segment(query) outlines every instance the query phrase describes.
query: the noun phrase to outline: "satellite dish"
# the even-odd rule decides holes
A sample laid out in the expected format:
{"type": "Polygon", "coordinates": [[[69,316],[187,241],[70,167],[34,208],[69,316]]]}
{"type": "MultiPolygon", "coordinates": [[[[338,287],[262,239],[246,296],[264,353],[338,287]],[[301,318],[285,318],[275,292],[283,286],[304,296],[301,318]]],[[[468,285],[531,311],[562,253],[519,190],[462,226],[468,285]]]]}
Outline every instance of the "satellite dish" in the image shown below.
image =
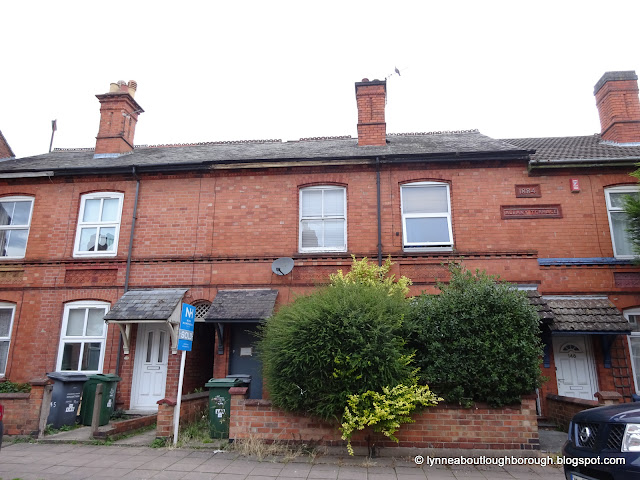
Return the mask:
{"type": "Polygon", "coordinates": [[[294,266],[294,260],[289,257],[282,257],[275,260],[272,264],[272,271],[277,275],[281,276],[286,275],[291,272],[294,266]]]}

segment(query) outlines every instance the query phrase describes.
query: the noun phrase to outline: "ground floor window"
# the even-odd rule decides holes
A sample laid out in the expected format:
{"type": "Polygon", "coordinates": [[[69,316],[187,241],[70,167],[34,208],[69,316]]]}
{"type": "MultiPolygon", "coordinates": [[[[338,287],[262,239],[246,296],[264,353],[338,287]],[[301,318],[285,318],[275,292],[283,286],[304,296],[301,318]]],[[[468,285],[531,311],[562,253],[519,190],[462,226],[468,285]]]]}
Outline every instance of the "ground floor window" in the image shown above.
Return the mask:
{"type": "Polygon", "coordinates": [[[74,371],[86,373],[98,373],[102,372],[107,327],[103,318],[109,309],[109,304],[105,302],[86,301],[84,302],[73,302],[65,305],[57,363],[57,371],[74,371]]]}
{"type": "Polygon", "coordinates": [[[15,305],[4,303],[0,303],[0,377],[4,377],[6,372],[12,327],[15,310],[15,305]]]}
{"type": "Polygon", "coordinates": [[[629,322],[632,333],[629,337],[629,347],[632,363],[632,368],[634,376],[635,386],[636,393],[640,393],[640,308],[632,308],[624,311],[623,313],[629,322]]]}

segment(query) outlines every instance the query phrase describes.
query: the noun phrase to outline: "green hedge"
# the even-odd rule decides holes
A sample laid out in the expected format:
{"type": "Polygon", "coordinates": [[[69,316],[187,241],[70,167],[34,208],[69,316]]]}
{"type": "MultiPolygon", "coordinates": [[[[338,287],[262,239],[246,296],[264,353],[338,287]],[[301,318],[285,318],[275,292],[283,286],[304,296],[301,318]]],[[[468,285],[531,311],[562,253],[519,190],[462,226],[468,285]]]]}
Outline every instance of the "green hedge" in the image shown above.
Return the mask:
{"type": "Polygon", "coordinates": [[[297,298],[293,303],[284,306],[263,325],[258,349],[264,366],[265,379],[273,405],[289,410],[317,416],[326,419],[341,418],[349,396],[370,391],[381,391],[385,387],[412,382],[411,354],[400,333],[408,305],[402,293],[392,293],[384,284],[338,281],[333,285],[322,288],[308,296],[297,298]]]}
{"type": "Polygon", "coordinates": [[[539,334],[539,321],[537,313],[529,303],[524,293],[511,285],[499,282],[496,278],[479,271],[474,274],[454,265],[451,269],[451,281],[447,284],[439,284],[440,295],[423,295],[414,299],[407,324],[408,345],[416,350],[415,363],[420,369],[419,375],[421,380],[427,382],[433,390],[450,402],[469,404],[473,401],[481,401],[497,406],[518,402],[522,394],[533,393],[540,383],[540,361],[542,350],[539,334]]]}

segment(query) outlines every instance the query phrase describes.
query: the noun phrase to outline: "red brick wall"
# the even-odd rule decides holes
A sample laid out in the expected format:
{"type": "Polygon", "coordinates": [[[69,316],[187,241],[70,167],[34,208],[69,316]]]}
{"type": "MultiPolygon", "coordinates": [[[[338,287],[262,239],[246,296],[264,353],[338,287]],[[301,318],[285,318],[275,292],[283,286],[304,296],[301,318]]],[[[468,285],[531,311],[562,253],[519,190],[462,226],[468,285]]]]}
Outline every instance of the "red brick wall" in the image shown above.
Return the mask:
{"type": "MultiPolygon", "coordinates": [[[[208,410],[209,392],[202,392],[200,393],[195,393],[183,396],[181,400],[180,419],[181,426],[198,421],[203,415],[207,415],[208,410]]],[[[157,437],[172,437],[174,429],[174,410],[176,402],[175,398],[168,398],[159,402],[158,408],[157,425],[157,437]]]]}
{"type": "MultiPolygon", "coordinates": [[[[534,396],[529,396],[522,399],[522,405],[494,409],[478,403],[470,409],[447,405],[428,408],[414,417],[415,423],[402,425],[396,435],[400,444],[379,437],[377,444],[387,447],[444,448],[516,450],[539,450],[539,443],[534,396]]],[[[320,420],[284,412],[275,407],[267,400],[248,400],[242,395],[231,395],[230,439],[258,438],[273,441],[300,441],[336,445],[343,444],[337,424],[324,422],[320,420]]],[[[366,445],[366,435],[371,432],[362,431],[352,438],[353,445],[366,445]]]]}
{"type": "Polygon", "coordinates": [[[113,437],[150,426],[157,422],[157,415],[149,415],[110,423],[108,428],[103,428],[97,432],[94,436],[98,438],[104,438],[113,437]]]}
{"type": "MultiPolygon", "coordinates": [[[[333,271],[350,266],[350,255],[375,257],[377,248],[376,177],[373,166],[357,165],[340,167],[296,167],[216,171],[206,174],[142,175],[129,288],[190,288],[185,300],[214,299],[219,288],[278,288],[277,307],[312,289],[333,271]],[[298,230],[299,188],[324,183],[347,185],[348,250],[347,254],[298,255],[298,230]],[[297,264],[291,274],[279,277],[271,272],[271,261],[280,256],[294,256],[297,264]]],[[[462,261],[471,269],[481,268],[512,282],[537,284],[542,294],[607,294],[617,306],[628,307],[640,305],[638,289],[615,286],[614,272],[639,272],[638,266],[574,267],[539,267],[536,259],[552,257],[607,257],[613,254],[604,197],[605,186],[631,183],[626,171],[587,175],[582,171],[529,176],[524,161],[504,162],[382,165],[381,177],[383,256],[391,255],[396,264],[392,272],[413,277],[412,295],[424,290],[435,294],[435,279],[447,278],[441,262],[462,261]],[[400,187],[403,183],[428,180],[450,183],[455,253],[405,253],[402,249],[402,221],[400,211],[400,187]],[[500,205],[538,205],[561,204],[562,219],[501,219],[500,205]],[[540,183],[541,198],[515,199],[514,184],[540,183]],[[582,189],[577,195],[569,192],[569,178],[579,178],[582,189]]],[[[9,379],[20,383],[54,370],[65,301],[100,300],[113,304],[123,293],[136,181],[132,176],[110,177],[91,177],[0,180],[0,195],[33,195],[35,203],[25,260],[5,261],[0,266],[0,301],[16,304],[7,373],[9,379]],[[117,256],[108,258],[80,259],[72,258],[81,194],[98,191],[116,191],[125,193],[117,256]]],[[[135,331],[133,327],[130,355],[121,357],[118,405],[128,407],[135,349],[135,331]]],[[[104,372],[116,372],[119,329],[109,326],[104,372]]],[[[170,355],[167,395],[176,395],[179,355],[170,355]]],[[[215,354],[213,377],[225,375],[226,357],[215,354]]],[[[184,387],[192,389],[205,378],[203,370],[184,387]]],[[[610,371],[599,372],[603,383],[610,371]]]]}
{"type": "Polygon", "coordinates": [[[548,419],[565,430],[567,431],[569,423],[574,415],[579,412],[590,408],[598,407],[599,405],[598,400],[588,400],[549,394],[546,396],[547,412],[548,419]]]}
{"type": "Polygon", "coordinates": [[[47,383],[43,381],[39,381],[32,384],[31,393],[0,393],[0,403],[4,408],[3,422],[4,426],[4,433],[8,435],[26,435],[37,436],[39,429],[39,423],[45,384],[47,383]]]}

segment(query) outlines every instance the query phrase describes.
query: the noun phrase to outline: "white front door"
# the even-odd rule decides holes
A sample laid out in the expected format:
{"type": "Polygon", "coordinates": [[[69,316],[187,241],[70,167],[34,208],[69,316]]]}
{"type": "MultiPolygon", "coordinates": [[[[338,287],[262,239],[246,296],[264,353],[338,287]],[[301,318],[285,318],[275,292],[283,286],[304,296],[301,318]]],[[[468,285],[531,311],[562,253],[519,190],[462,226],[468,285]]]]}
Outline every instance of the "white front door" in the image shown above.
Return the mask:
{"type": "Polygon", "coordinates": [[[165,324],[154,323],[150,324],[140,323],[138,328],[134,364],[134,369],[130,409],[135,410],[157,410],[158,406],[156,402],[165,396],[168,357],[169,353],[169,332],[165,324]]]}
{"type": "Polygon", "coordinates": [[[585,336],[553,337],[554,354],[558,391],[558,395],[563,396],[595,400],[594,395],[597,390],[597,383],[594,360],[590,346],[590,340],[585,336]]]}

